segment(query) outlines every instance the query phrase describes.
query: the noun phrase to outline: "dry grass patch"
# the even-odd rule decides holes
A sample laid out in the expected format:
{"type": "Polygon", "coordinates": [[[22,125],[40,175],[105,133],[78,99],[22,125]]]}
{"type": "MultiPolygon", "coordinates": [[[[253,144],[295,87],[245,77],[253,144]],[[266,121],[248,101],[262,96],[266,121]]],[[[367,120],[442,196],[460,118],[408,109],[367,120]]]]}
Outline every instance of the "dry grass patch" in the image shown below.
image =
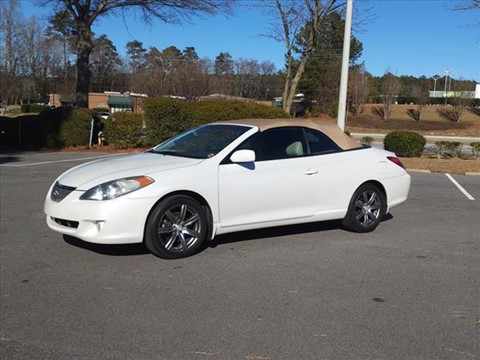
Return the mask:
{"type": "Polygon", "coordinates": [[[419,170],[427,170],[433,172],[449,173],[454,174],[476,173],[480,173],[480,159],[474,160],[467,160],[458,158],[444,159],[438,159],[432,155],[431,156],[427,155],[420,158],[401,158],[402,161],[408,170],[418,169],[419,170]]]}
{"type": "Polygon", "coordinates": [[[382,120],[371,111],[376,106],[371,104],[365,106],[363,115],[356,117],[348,116],[346,127],[350,132],[373,132],[386,133],[396,130],[402,130],[415,131],[424,135],[466,136],[471,137],[480,137],[480,115],[477,109],[467,110],[459,123],[455,123],[442,118],[437,110],[448,109],[448,107],[433,105],[426,106],[422,114],[422,120],[418,121],[414,120],[408,115],[408,111],[417,107],[414,105],[394,105],[389,120],[382,120]]]}

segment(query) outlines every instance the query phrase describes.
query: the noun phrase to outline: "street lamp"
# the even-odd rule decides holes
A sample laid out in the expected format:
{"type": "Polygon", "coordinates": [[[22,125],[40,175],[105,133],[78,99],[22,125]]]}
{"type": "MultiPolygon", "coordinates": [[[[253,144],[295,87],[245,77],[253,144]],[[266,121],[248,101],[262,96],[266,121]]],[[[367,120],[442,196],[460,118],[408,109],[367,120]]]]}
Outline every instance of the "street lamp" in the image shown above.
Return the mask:
{"type": "Polygon", "coordinates": [[[434,88],[433,93],[434,91],[433,97],[437,97],[436,94],[436,84],[437,80],[441,78],[440,76],[433,76],[432,78],[434,81],[434,88]]]}
{"type": "Polygon", "coordinates": [[[451,71],[450,69],[445,69],[445,80],[444,93],[445,101],[445,105],[447,105],[447,87],[448,77],[451,71]]]}

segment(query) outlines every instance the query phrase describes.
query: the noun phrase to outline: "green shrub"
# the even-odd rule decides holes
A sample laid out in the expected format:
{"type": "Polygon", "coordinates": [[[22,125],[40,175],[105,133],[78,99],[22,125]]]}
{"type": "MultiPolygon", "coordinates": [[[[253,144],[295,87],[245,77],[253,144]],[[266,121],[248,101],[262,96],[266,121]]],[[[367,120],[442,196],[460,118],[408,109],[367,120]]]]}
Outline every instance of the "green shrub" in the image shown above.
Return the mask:
{"type": "Polygon", "coordinates": [[[92,113],[89,109],[69,107],[60,107],[58,108],[42,112],[39,116],[39,120],[42,124],[42,131],[44,135],[44,144],[48,147],[79,146],[89,144],[92,117],[92,113]]]}
{"type": "Polygon", "coordinates": [[[40,113],[47,110],[50,110],[51,108],[49,105],[33,104],[30,106],[29,112],[34,113],[40,113]]]}
{"type": "Polygon", "coordinates": [[[398,104],[416,104],[418,100],[416,97],[408,96],[398,96],[396,100],[398,104]]]}
{"type": "Polygon", "coordinates": [[[370,145],[373,141],[374,139],[370,136],[363,136],[360,141],[362,144],[366,145],[370,145]]]}
{"type": "Polygon", "coordinates": [[[421,135],[417,133],[413,132],[405,131],[395,131],[386,135],[384,141],[384,148],[397,154],[397,156],[406,157],[420,157],[424,151],[424,147],[426,143],[426,139],[421,135]]]}
{"type": "Polygon", "coordinates": [[[202,102],[186,103],[185,110],[188,118],[192,119],[193,125],[199,125],[212,122],[256,118],[267,118],[271,119],[278,118],[288,118],[287,114],[282,109],[251,102],[227,101],[206,101],[202,102]]]}
{"type": "Polygon", "coordinates": [[[472,149],[472,153],[475,159],[478,159],[480,156],[480,142],[472,142],[470,145],[472,149]]]}
{"type": "MultiPolygon", "coordinates": [[[[0,118],[1,127],[5,134],[6,146],[19,147],[57,147],[87,145],[89,144],[89,140],[92,116],[90,110],[70,107],[59,107],[61,108],[51,109],[44,111],[38,115],[25,115],[12,118],[0,118]]],[[[4,140],[2,135],[2,141],[4,140]]]]}
{"type": "Polygon", "coordinates": [[[114,148],[119,149],[133,148],[145,145],[145,144],[140,135],[143,128],[144,119],[142,114],[126,113],[122,112],[118,112],[103,121],[104,125],[103,131],[105,135],[108,144],[113,146],[114,148]]]}
{"type": "Polygon", "coordinates": [[[254,103],[249,103],[234,101],[214,101],[192,102],[188,103],[182,100],[160,97],[157,98],[149,98],[144,100],[145,121],[148,131],[148,140],[153,144],[159,143],[192,127],[212,122],[253,118],[286,118],[289,116],[281,109],[254,103]]]}
{"type": "Polygon", "coordinates": [[[48,105],[36,104],[22,104],[21,107],[21,111],[24,113],[40,113],[42,112],[50,109],[50,106],[48,105]]]}
{"type": "Polygon", "coordinates": [[[162,142],[177,134],[186,130],[192,126],[192,121],[186,115],[184,110],[185,102],[181,100],[162,97],[158,97],[145,99],[143,104],[145,123],[147,127],[147,137],[149,142],[153,144],[157,144],[162,142]]]}

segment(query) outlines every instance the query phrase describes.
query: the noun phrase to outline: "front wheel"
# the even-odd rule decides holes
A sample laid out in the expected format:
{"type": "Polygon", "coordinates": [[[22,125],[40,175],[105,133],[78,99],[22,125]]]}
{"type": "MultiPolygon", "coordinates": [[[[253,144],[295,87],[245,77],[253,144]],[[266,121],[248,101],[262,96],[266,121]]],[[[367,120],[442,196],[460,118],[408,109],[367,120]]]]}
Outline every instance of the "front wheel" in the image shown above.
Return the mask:
{"type": "Polygon", "coordinates": [[[387,208],[385,195],[375,184],[367,183],[359,187],[355,192],[351,199],[347,213],[343,220],[343,224],[345,228],[352,231],[361,233],[374,231],[385,214],[387,208]]]}
{"type": "Polygon", "coordinates": [[[204,209],[200,203],[191,197],[182,195],[177,195],[168,198],[159,203],[152,212],[147,222],[145,237],[145,243],[147,247],[154,255],[167,259],[174,259],[186,257],[194,254],[203,246],[207,233],[208,226],[206,213],[204,209]]]}

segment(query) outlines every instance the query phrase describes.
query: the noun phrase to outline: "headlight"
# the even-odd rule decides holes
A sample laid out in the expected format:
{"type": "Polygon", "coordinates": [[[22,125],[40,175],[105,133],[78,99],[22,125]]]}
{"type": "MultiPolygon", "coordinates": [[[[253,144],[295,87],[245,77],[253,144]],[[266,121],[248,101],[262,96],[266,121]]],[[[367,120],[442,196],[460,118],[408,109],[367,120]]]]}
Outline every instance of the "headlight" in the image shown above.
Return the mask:
{"type": "Polygon", "coordinates": [[[119,179],[101,184],[94,187],[86,191],[80,198],[82,200],[110,200],[137,190],[149,185],[155,181],[149,177],[143,176],[139,176],[137,177],[131,177],[127,178],[119,179]]]}

